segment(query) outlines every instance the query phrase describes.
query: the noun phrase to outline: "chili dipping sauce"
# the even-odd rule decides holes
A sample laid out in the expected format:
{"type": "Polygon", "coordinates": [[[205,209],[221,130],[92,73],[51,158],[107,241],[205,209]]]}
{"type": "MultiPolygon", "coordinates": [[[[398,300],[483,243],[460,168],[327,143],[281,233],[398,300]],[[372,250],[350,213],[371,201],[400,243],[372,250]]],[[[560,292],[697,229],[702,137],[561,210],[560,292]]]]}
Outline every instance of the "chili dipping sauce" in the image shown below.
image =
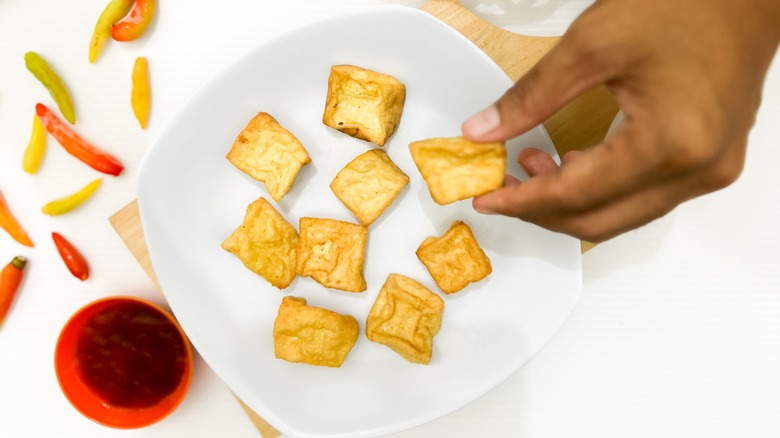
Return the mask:
{"type": "Polygon", "coordinates": [[[174,324],[159,310],[134,301],[118,301],[93,316],[86,324],[77,341],[77,354],[79,365],[79,372],[84,383],[94,390],[109,405],[127,408],[141,408],[154,405],[172,393],[184,376],[188,365],[188,351],[183,338],[174,324]]]}

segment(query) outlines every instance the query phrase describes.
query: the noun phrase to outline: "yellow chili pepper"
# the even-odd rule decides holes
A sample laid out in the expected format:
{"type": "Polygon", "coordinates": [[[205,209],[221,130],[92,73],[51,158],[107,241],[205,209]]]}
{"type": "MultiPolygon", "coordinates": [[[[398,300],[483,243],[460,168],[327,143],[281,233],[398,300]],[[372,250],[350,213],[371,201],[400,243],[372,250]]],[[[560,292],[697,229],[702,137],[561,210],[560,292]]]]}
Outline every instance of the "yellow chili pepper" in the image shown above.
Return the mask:
{"type": "Polygon", "coordinates": [[[76,208],[88,199],[97,189],[102,184],[102,179],[96,179],[77,192],[65,197],[50,202],[42,207],[42,213],[49,215],[59,215],[64,214],[76,208]]]}
{"type": "Polygon", "coordinates": [[[45,128],[36,114],[33,118],[33,125],[30,139],[23,156],[22,165],[23,170],[29,174],[33,174],[37,172],[44,157],[46,146],[46,132],[45,128]]]}
{"type": "Polygon", "coordinates": [[[25,55],[25,61],[27,69],[48,89],[50,94],[58,106],[63,115],[71,124],[75,124],[76,120],[75,112],[72,100],[67,88],[59,76],[55,73],[44,59],[34,52],[27,52],[25,55]]]}
{"type": "Polygon", "coordinates": [[[151,98],[148,70],[148,63],[146,57],[138,57],[135,62],[132,74],[132,82],[131,103],[134,113],[142,128],[145,129],[147,125],[150,110],[151,98]]]}
{"type": "Polygon", "coordinates": [[[125,17],[134,4],[134,0],[111,0],[100,15],[97,22],[90,42],[89,51],[89,62],[94,63],[100,53],[105,42],[111,35],[113,26],[125,17]]]}

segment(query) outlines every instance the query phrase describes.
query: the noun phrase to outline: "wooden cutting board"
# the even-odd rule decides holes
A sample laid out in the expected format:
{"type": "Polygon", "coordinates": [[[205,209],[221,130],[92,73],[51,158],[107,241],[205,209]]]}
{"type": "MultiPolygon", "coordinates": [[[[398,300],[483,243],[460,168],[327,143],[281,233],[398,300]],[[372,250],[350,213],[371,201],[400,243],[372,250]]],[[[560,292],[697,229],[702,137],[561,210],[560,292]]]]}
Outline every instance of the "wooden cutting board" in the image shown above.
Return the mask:
{"type": "MultiPolygon", "coordinates": [[[[486,22],[467,9],[456,0],[432,0],[421,8],[449,25],[467,37],[495,61],[514,82],[521,77],[558,42],[559,37],[537,37],[521,35],[505,31],[486,22]]],[[[617,105],[604,87],[592,89],[564,108],[544,124],[559,154],[575,149],[583,149],[599,142],[603,139],[617,111],[617,105]]],[[[136,201],[133,201],[110,218],[111,224],[143,268],[159,289],[159,284],[151,264],[144,237],[136,201]]],[[[281,434],[239,400],[241,404],[264,438],[277,438],[281,434]]],[[[589,250],[593,245],[587,242],[582,242],[582,252],[589,250]]]]}

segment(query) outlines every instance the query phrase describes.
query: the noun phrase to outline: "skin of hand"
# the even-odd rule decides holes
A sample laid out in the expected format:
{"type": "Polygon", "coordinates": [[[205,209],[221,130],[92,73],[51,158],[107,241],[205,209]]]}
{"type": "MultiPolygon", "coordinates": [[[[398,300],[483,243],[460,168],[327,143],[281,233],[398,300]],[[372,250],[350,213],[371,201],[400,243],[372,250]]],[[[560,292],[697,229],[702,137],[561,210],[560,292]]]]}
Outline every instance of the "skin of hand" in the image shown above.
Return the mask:
{"type": "Polygon", "coordinates": [[[613,95],[625,118],[613,135],[591,148],[566,154],[560,167],[543,151],[525,148],[517,159],[530,178],[522,183],[508,176],[504,187],[473,199],[473,206],[479,213],[508,215],[592,242],[605,240],[665,215],[682,202],[726,187],[737,179],[744,165],[748,135],[760,103],[764,78],[780,41],[780,0],[598,0],[578,17],[553,49],[495,103],[463,122],[463,136],[475,141],[504,141],[529,131],[592,86],[604,84],[613,95]]]}

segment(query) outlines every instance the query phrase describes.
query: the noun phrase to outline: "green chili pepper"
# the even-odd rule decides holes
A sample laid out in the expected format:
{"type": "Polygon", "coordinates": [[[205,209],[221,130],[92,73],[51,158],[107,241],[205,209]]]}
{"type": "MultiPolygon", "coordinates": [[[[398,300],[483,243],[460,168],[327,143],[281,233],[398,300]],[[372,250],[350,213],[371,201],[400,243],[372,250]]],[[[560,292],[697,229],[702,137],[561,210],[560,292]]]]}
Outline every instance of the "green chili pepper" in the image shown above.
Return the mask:
{"type": "Polygon", "coordinates": [[[50,94],[58,106],[63,115],[70,123],[75,124],[76,118],[73,103],[67,88],[59,76],[55,73],[44,59],[34,52],[27,52],[25,55],[25,61],[27,69],[49,90],[50,94]]]}
{"type": "Polygon", "coordinates": [[[111,0],[105,8],[98,19],[90,42],[89,53],[89,59],[90,63],[94,63],[100,53],[105,42],[111,35],[113,26],[121,20],[130,11],[134,4],[134,0],[111,0]]]}

